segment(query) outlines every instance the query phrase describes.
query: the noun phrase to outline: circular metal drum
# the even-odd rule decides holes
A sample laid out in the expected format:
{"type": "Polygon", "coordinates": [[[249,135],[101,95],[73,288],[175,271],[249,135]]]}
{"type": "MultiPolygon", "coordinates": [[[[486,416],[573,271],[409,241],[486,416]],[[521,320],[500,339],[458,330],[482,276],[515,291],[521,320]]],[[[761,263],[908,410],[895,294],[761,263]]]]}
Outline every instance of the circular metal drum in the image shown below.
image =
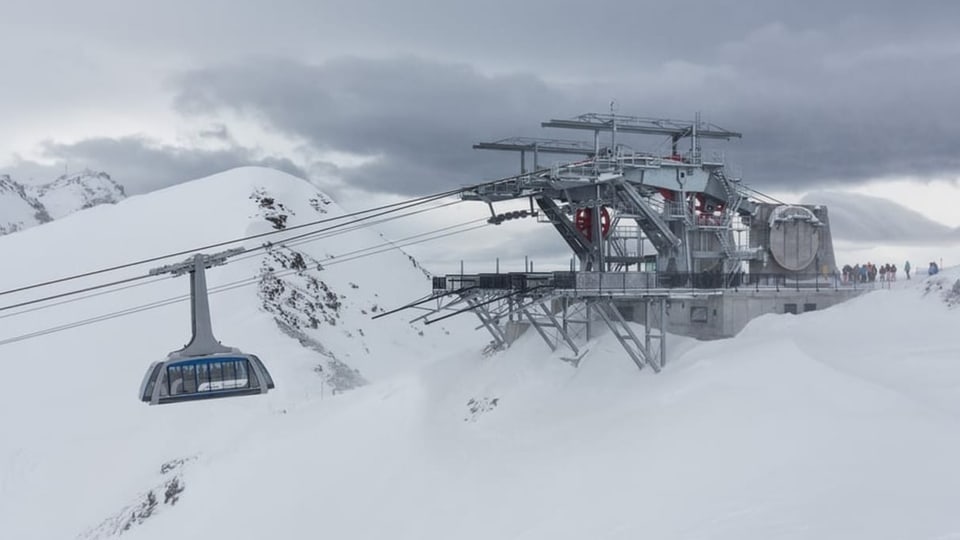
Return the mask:
{"type": "Polygon", "coordinates": [[[773,211],[770,218],[770,252],[777,263],[789,271],[800,271],[814,263],[820,244],[820,237],[819,230],[821,223],[809,209],[797,206],[780,206],[773,211]]]}

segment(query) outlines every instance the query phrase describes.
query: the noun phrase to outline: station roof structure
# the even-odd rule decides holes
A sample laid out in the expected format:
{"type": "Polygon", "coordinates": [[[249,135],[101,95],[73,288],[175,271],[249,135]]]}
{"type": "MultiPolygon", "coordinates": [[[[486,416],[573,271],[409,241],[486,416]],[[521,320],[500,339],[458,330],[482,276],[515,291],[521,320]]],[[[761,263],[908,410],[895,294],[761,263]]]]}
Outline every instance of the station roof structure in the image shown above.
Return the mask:
{"type": "Polygon", "coordinates": [[[526,151],[557,154],[569,154],[591,156],[595,153],[595,147],[592,142],[543,138],[519,137],[511,137],[491,142],[483,142],[473,145],[474,149],[504,150],[517,151],[526,151]]]}
{"type": "Polygon", "coordinates": [[[694,136],[701,138],[721,139],[742,138],[742,133],[727,130],[708,122],[698,121],[686,121],[612,114],[589,113],[577,116],[572,119],[553,119],[541,123],[541,127],[588,130],[593,131],[612,131],[641,134],[668,136],[677,139],[694,136]]]}

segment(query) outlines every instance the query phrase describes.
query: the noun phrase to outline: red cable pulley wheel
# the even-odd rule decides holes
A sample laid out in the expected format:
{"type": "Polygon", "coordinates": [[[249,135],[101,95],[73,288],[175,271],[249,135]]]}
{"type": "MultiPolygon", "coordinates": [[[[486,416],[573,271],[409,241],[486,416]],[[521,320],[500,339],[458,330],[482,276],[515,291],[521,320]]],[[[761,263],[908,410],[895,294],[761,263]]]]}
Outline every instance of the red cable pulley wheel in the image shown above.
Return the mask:
{"type": "MultiPolygon", "coordinates": [[[[592,219],[593,212],[591,208],[580,208],[576,211],[574,223],[576,228],[587,238],[591,239],[592,219]]],[[[606,207],[601,207],[600,215],[601,217],[601,233],[604,238],[609,234],[611,219],[610,213],[606,207]]]]}

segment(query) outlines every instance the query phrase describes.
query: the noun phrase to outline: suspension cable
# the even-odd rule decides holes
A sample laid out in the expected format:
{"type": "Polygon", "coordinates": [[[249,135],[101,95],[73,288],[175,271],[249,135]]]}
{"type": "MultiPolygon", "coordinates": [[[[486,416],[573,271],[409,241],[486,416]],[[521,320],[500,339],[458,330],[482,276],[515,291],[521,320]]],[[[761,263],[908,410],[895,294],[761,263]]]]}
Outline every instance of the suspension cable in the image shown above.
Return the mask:
{"type": "MultiPolygon", "coordinates": [[[[95,270],[62,277],[15,288],[0,291],[1,296],[92,276],[185,255],[255,239],[261,238],[331,222],[364,215],[373,212],[383,212],[377,216],[388,213],[435,201],[481,187],[512,181],[519,178],[548,171],[550,169],[545,168],[538,171],[511,176],[423,196],[318,220],[278,230],[261,233],[209,244],[188,249],[133,261],[95,270]]],[[[372,218],[369,216],[357,218],[356,222],[372,218]]]]}
{"type": "MultiPolygon", "coordinates": [[[[104,321],[162,307],[190,299],[190,295],[181,295],[176,297],[168,298],[102,315],[0,340],[0,346],[104,321]]],[[[437,235],[435,231],[414,235],[392,242],[387,247],[375,246],[342,254],[334,259],[322,264],[327,267],[430,241],[468,232],[490,226],[487,222],[460,230],[456,230],[437,235]],[[367,253],[357,254],[362,251],[374,250],[367,253]],[[427,238],[422,237],[430,234],[435,235],[427,238]],[[415,238],[420,238],[415,241],[408,241],[415,238]]],[[[215,294],[254,284],[260,281],[261,277],[256,276],[209,288],[209,294],[215,294]]],[[[10,316],[58,305],[76,300],[75,299],[11,314],[10,316]]],[[[281,278],[301,271],[293,269],[272,274],[281,278]]],[[[449,229],[476,223],[479,219],[444,228],[449,229]]]]}
{"type": "Polygon", "coordinates": [[[756,189],[751,187],[744,184],[740,184],[743,188],[754,193],[759,196],[767,199],[774,202],[783,205],[788,204],[779,200],[772,196],[766,194],[756,189]]]}
{"type": "MultiPolygon", "coordinates": [[[[279,246],[296,246],[358,230],[382,223],[460,203],[462,201],[453,201],[447,203],[398,215],[340,230],[326,233],[317,233],[316,238],[296,241],[291,243],[284,242],[279,246]]],[[[67,300],[6,314],[0,315],[0,319],[11,317],[103,295],[117,292],[168,279],[164,276],[148,281],[144,281],[67,300]]],[[[55,297],[48,297],[29,302],[1,307],[0,312],[28,305],[35,304],[64,297],[55,295],[55,297]]],[[[84,291],[72,291],[68,296],[98,289],[104,289],[121,283],[112,282],[84,291]]],[[[255,254],[245,254],[230,261],[237,261],[247,259],[257,255],[255,254]]],[[[474,222],[471,221],[443,228],[433,232],[446,230],[474,222]]],[[[410,238],[405,238],[396,241],[403,241],[410,238]]]]}
{"type": "Polygon", "coordinates": [[[158,282],[167,280],[169,276],[161,276],[149,281],[141,281],[121,287],[108,290],[104,290],[84,296],[80,296],[53,303],[32,307],[31,308],[0,315],[0,319],[3,319],[37,311],[39,311],[58,306],[118,292],[158,282]]]}
{"type": "MultiPolygon", "coordinates": [[[[148,274],[141,275],[56,294],[4,306],[0,306],[0,312],[75,295],[116,286],[153,277],[148,274]]],[[[292,240],[310,237],[322,233],[342,228],[348,225],[382,216],[424,204],[420,202],[397,207],[359,218],[353,221],[336,224],[311,232],[291,237],[292,240]]],[[[247,250],[247,253],[253,254],[268,247],[273,244],[267,243],[247,250]]],[[[87,273],[66,279],[62,279],[56,282],[66,281],[93,274],[87,273]]],[[[303,227],[299,226],[287,228],[282,231],[271,231],[270,234],[287,231],[303,227]]],[[[461,202],[453,201],[447,204],[431,207],[434,209],[461,202]]],[[[8,291],[8,292],[21,291],[34,287],[27,287],[8,291]]],[[[163,257],[141,261],[137,264],[152,260],[159,260],[163,257]]],[[[133,262],[122,267],[134,266],[133,262]]],[[[252,235],[250,238],[255,238],[263,235],[252,235]]],[[[180,252],[177,254],[181,255],[190,252],[180,252]]],[[[404,215],[412,215],[413,212],[404,215]]],[[[120,267],[112,267],[116,269],[120,267]]]]}

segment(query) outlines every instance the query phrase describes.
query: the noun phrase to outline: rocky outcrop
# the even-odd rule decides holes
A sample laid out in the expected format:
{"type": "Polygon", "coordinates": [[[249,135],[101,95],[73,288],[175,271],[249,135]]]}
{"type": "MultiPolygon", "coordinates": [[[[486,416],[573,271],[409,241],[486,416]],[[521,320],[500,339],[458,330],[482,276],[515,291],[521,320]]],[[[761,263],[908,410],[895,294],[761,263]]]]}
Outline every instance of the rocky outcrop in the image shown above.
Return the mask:
{"type": "Polygon", "coordinates": [[[126,197],[124,188],[106,173],[86,170],[80,173],[69,175],[64,175],[49,183],[36,186],[21,184],[7,175],[0,175],[0,235],[13,233],[60,218],[78,211],[102,204],[115,204],[126,197]]]}

